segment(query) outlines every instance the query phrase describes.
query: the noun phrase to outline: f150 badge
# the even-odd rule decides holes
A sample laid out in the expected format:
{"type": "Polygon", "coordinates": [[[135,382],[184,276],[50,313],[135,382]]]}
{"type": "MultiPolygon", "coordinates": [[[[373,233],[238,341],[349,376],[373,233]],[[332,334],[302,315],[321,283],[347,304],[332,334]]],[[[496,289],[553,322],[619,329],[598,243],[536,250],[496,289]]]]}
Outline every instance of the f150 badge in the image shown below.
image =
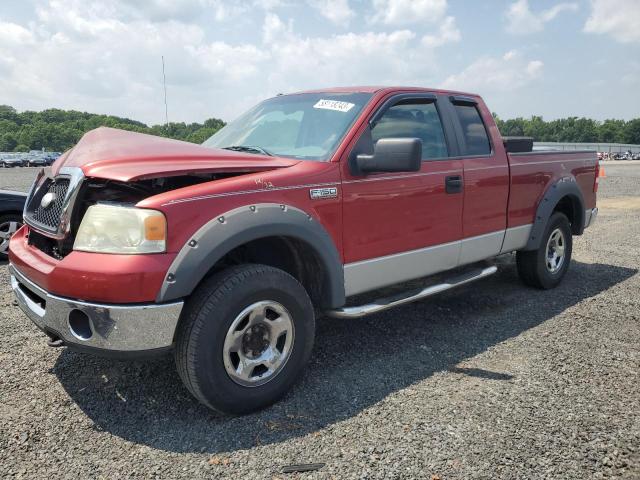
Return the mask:
{"type": "Polygon", "coordinates": [[[330,187],[326,188],[322,188],[310,189],[310,198],[313,200],[322,199],[337,198],[338,194],[338,191],[336,187],[330,187]]]}

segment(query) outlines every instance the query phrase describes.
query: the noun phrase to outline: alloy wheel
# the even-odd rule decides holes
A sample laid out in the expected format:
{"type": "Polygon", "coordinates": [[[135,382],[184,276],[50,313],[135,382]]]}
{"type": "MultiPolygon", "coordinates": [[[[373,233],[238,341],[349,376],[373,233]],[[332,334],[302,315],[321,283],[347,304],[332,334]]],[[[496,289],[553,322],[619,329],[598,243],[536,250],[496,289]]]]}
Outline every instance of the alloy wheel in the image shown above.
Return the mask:
{"type": "Polygon", "coordinates": [[[8,251],[9,243],[11,236],[21,227],[21,223],[14,221],[10,221],[6,222],[0,223],[0,255],[6,255],[8,251]]]}
{"type": "Polygon", "coordinates": [[[564,235],[561,229],[557,228],[551,234],[547,243],[547,247],[546,266],[549,272],[553,274],[557,273],[562,267],[564,263],[565,253],[565,240],[564,235]]]}
{"type": "Polygon", "coordinates": [[[233,321],[226,335],[223,350],[223,360],[226,371],[230,378],[236,383],[243,386],[253,387],[262,385],[273,379],[283,368],[291,354],[294,337],[294,326],[291,316],[284,306],[274,301],[267,300],[254,303],[243,310],[233,321]]]}

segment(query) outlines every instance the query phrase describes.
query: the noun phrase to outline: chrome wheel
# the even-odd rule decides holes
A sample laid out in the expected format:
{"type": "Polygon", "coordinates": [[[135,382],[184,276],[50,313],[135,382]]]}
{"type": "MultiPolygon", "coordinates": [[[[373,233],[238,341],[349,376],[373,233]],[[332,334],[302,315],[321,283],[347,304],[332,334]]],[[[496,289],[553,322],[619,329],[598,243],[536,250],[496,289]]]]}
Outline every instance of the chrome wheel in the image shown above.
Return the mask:
{"type": "Polygon", "coordinates": [[[8,251],[9,243],[11,236],[21,227],[21,223],[14,221],[9,221],[0,223],[0,255],[6,255],[8,251]]]}
{"type": "Polygon", "coordinates": [[[557,228],[551,234],[547,243],[546,267],[550,273],[554,274],[560,270],[564,264],[565,254],[565,238],[561,229],[557,228]]]}
{"type": "Polygon", "coordinates": [[[226,335],[223,350],[223,359],[226,372],[233,381],[244,386],[260,386],[272,380],[282,369],[286,363],[291,353],[294,337],[294,328],[291,316],[284,306],[274,301],[260,301],[245,308],[233,321],[226,335]]]}

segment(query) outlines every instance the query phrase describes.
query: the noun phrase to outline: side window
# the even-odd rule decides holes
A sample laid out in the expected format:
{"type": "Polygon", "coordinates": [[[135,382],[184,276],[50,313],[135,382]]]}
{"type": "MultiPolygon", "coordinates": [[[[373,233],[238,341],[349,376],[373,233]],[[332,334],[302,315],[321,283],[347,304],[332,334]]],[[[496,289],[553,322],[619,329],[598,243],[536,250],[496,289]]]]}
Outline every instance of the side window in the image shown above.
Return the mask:
{"type": "Polygon", "coordinates": [[[402,102],[390,107],[378,121],[371,131],[372,138],[374,145],[380,138],[417,138],[422,140],[422,159],[426,160],[447,157],[448,151],[441,121],[435,103],[417,103],[413,100],[407,103],[402,102]]]}
{"type": "Polygon", "coordinates": [[[464,155],[487,155],[491,153],[491,147],[485,126],[478,110],[475,105],[459,104],[454,104],[462,129],[466,148],[462,153],[464,155]]]}

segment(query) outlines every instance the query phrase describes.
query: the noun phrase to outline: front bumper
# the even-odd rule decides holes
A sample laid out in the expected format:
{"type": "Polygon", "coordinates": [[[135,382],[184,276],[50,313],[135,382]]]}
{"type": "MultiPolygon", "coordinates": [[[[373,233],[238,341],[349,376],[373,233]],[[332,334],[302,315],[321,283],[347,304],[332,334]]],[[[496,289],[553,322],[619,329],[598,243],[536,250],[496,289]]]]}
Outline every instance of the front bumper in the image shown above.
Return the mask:
{"type": "Polygon", "coordinates": [[[64,345],[82,350],[88,350],[100,353],[123,354],[147,354],[164,351],[172,346],[174,334],[183,306],[183,301],[164,304],[150,304],[120,305],[89,303],[56,296],[49,293],[33,283],[10,264],[11,284],[19,306],[23,311],[37,326],[54,340],[60,339],[64,345]]]}

